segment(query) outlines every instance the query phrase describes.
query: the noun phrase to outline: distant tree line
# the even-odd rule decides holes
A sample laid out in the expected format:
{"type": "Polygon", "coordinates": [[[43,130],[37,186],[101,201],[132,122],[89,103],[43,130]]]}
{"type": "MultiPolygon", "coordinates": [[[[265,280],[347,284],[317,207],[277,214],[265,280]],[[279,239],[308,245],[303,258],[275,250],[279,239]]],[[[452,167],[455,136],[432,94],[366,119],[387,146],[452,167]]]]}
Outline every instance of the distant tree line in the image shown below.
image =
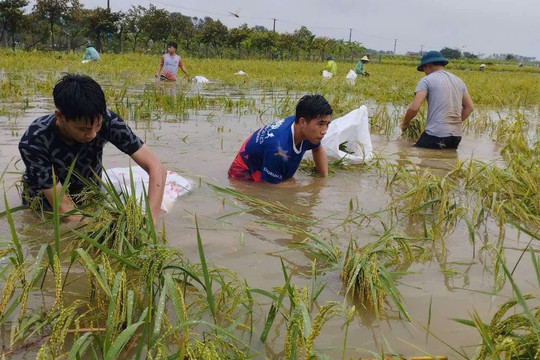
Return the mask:
{"type": "MultiPolygon", "coordinates": [[[[461,59],[459,58],[468,59],[477,59],[481,57],[481,55],[476,55],[472,53],[466,51],[462,52],[458,49],[454,49],[446,47],[440,51],[443,56],[448,59],[461,59]]],[[[535,62],[536,58],[534,57],[528,57],[520,55],[512,54],[494,54],[486,58],[492,59],[508,61],[531,62],[531,63],[535,62]]]]}
{"type": "Polygon", "coordinates": [[[220,21],[208,17],[200,18],[186,16],[178,12],[171,12],[153,6],[132,6],[127,12],[113,12],[104,8],[86,9],[76,0],[37,0],[30,13],[25,13],[24,9],[28,4],[28,0],[0,0],[0,46],[33,50],[70,50],[85,46],[90,42],[98,51],[121,53],[128,51],[139,52],[160,52],[164,50],[168,41],[176,41],[179,45],[180,50],[193,56],[208,57],[285,59],[304,60],[322,60],[329,55],[341,60],[354,60],[364,55],[366,49],[360,43],[315,36],[309,29],[303,26],[292,33],[281,33],[270,31],[262,26],[249,27],[245,24],[239,27],[229,29],[220,21]]]}

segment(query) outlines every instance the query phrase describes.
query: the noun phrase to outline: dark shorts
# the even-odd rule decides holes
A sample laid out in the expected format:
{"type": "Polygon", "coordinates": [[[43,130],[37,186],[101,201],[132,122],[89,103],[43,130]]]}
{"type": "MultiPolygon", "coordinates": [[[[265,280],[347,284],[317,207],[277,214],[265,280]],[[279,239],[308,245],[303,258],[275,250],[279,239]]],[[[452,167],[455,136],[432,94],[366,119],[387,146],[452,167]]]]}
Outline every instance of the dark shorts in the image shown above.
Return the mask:
{"type": "Polygon", "coordinates": [[[423,132],[417,142],[414,146],[417,147],[435,149],[456,149],[461,141],[461,136],[438,137],[430,135],[425,132],[423,132]]]}

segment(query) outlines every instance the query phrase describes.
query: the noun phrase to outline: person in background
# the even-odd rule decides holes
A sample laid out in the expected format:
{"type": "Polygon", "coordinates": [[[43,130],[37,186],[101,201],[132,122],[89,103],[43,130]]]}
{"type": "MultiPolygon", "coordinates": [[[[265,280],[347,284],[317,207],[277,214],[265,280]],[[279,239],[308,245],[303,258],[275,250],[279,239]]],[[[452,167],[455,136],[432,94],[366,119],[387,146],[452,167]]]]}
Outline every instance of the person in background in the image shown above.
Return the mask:
{"type": "Polygon", "coordinates": [[[482,72],[484,71],[486,65],[485,64],[481,64],[479,68],[479,71],[482,72]]]}
{"type": "Polygon", "coordinates": [[[364,76],[366,77],[371,75],[364,69],[364,65],[371,61],[370,60],[367,56],[365,56],[360,59],[360,60],[356,65],[354,69],[354,72],[359,76],[364,76]]]}
{"type": "Polygon", "coordinates": [[[332,56],[328,56],[327,59],[327,61],[325,65],[325,70],[331,73],[332,73],[333,76],[336,76],[337,72],[337,65],[332,56]]]}
{"type": "Polygon", "coordinates": [[[167,53],[162,56],[158,69],[154,77],[158,77],[162,80],[166,80],[175,81],[178,68],[180,68],[188,78],[189,81],[191,78],[190,74],[188,73],[183,64],[180,56],[176,53],[177,47],[177,43],[173,42],[169,42],[167,45],[167,53]]]}
{"type": "MultiPolygon", "coordinates": [[[[59,200],[59,210],[62,214],[71,211],[79,202],[79,196],[86,184],[79,177],[99,184],[99,178],[102,173],[102,158],[104,145],[109,142],[128,155],[149,174],[148,201],[154,223],[159,215],[164,191],[164,186],[167,174],[158,158],[117,114],[107,110],[104,92],[98,83],[88,76],[82,75],[68,74],[57,83],[53,91],[55,109],[54,113],[40,117],[32,122],[19,142],[20,155],[26,167],[22,181],[23,185],[22,198],[23,204],[48,209],[52,207],[54,197],[59,195],[67,177],[70,167],[75,160],[74,173],[69,179],[68,193],[59,200]]],[[[67,222],[81,220],[81,216],[72,215],[62,219],[67,222]]]]}
{"type": "Polygon", "coordinates": [[[463,81],[454,75],[444,70],[448,62],[439,51],[429,51],[424,54],[416,70],[424,72],[426,76],[420,80],[415,90],[415,96],[412,103],[408,107],[401,123],[401,131],[405,130],[411,121],[417,114],[423,102],[427,99],[427,113],[425,129],[420,138],[414,146],[419,147],[438,149],[444,148],[451,149],[457,148],[461,140],[463,122],[470,115],[474,108],[472,100],[463,81]]]}
{"type": "Polygon", "coordinates": [[[100,56],[97,50],[89,43],[86,48],[84,53],[82,57],[82,60],[91,61],[95,61],[100,60],[100,56]]]}
{"type": "Polygon", "coordinates": [[[320,95],[305,95],[299,101],[296,107],[296,114],[263,127],[255,132],[244,142],[229,169],[228,174],[229,178],[234,179],[278,184],[293,177],[306,151],[311,149],[317,172],[325,178],[328,174],[328,164],[326,154],[320,143],[327,131],[331,115],[333,111],[329,103],[320,95]]]}

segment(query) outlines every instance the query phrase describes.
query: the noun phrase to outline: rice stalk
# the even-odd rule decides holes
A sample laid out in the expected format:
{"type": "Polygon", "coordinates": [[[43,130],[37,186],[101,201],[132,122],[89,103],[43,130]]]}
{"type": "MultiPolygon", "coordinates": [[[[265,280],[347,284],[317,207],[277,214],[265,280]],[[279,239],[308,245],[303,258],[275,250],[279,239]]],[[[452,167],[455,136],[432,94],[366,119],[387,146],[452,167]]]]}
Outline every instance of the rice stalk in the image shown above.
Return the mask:
{"type": "Polygon", "coordinates": [[[353,241],[349,243],[341,276],[347,294],[369,311],[373,311],[378,319],[384,315],[384,296],[389,296],[394,304],[405,318],[410,319],[402,303],[402,298],[394,282],[394,275],[387,270],[393,266],[404,264],[413,260],[412,251],[407,241],[403,238],[387,233],[377,241],[360,247],[353,241]]]}

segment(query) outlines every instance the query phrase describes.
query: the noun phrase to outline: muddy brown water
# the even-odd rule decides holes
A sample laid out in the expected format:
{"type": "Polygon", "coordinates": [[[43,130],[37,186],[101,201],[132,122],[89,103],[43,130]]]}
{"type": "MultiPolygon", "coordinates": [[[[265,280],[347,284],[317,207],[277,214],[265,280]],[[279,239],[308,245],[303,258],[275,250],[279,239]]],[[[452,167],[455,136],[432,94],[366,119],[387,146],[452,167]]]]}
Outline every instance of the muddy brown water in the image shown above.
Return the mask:
{"type": "MultiPolygon", "coordinates": [[[[296,285],[302,287],[309,284],[310,259],[300,251],[292,249],[290,243],[302,239],[265,225],[259,221],[273,221],[272,216],[249,214],[221,217],[237,210],[232,199],[211,189],[206,183],[232,188],[267,201],[278,201],[297,213],[314,221],[314,225],[306,227],[306,231],[328,235],[327,229],[331,229],[343,251],[352,236],[361,244],[376,240],[377,230],[371,227],[340,226],[346,215],[352,198],[364,212],[376,211],[384,207],[390,197],[384,187],[384,179],[375,173],[358,170],[340,170],[326,179],[318,179],[299,171],[296,176],[296,184],[286,187],[228,181],[227,170],[243,140],[262,124],[256,114],[240,115],[213,109],[189,112],[189,118],[177,122],[173,116],[162,117],[160,121],[130,123],[136,132],[160,158],[167,169],[175,171],[193,181],[194,189],[190,194],[178,200],[170,212],[162,217],[170,245],[181,249],[191,261],[198,262],[194,215],[198,217],[207,260],[211,264],[233,270],[252,287],[269,290],[284,283],[279,257],[284,259],[296,285]],[[216,131],[222,125],[223,131],[216,131]]],[[[493,290],[493,274],[487,270],[478,254],[473,258],[466,226],[461,224],[446,238],[444,250],[438,243],[431,261],[411,264],[407,274],[399,279],[399,289],[404,299],[405,307],[413,319],[411,323],[397,319],[395,311],[390,310],[388,319],[369,325],[357,319],[350,324],[347,357],[357,358],[368,354],[360,349],[378,352],[388,343],[393,351],[410,356],[430,354],[457,357],[450,349],[432,336],[425,340],[430,300],[432,305],[430,330],[441,339],[472,355],[480,339],[475,329],[453,322],[452,318],[468,318],[475,310],[486,323],[512,292],[508,282],[498,296],[482,294],[493,290]],[[441,270],[454,270],[453,275],[441,270]]],[[[457,151],[444,151],[417,149],[394,136],[371,135],[375,151],[397,161],[412,163],[440,174],[450,171],[458,160],[477,159],[488,162],[500,162],[499,147],[485,136],[466,135],[457,151]]],[[[25,167],[19,159],[17,145],[20,137],[32,120],[53,110],[51,98],[36,96],[25,111],[15,116],[0,116],[0,156],[1,170],[8,166],[2,182],[11,207],[20,204],[14,184],[25,167]]],[[[340,357],[344,330],[344,318],[336,317],[327,322],[315,344],[334,358],[340,357]]],[[[341,302],[345,300],[339,270],[328,270],[320,276],[327,284],[318,300],[319,305],[329,300],[341,302]]],[[[259,89],[244,90],[215,85],[193,86],[188,90],[210,96],[224,95],[261,97],[259,89]]],[[[507,263],[513,267],[530,238],[508,229],[505,242],[507,263]]],[[[514,275],[523,292],[538,292],[528,256],[516,268],[514,275]]],[[[109,144],[104,153],[105,168],[128,166],[128,157],[109,144]]],[[[37,223],[38,219],[28,212],[20,211],[13,215],[19,231],[37,223]]],[[[54,287],[52,283],[41,295],[31,299],[31,306],[37,307],[54,301],[54,287]]],[[[285,332],[283,327],[269,337],[275,349],[281,349],[285,332]]],[[[500,230],[492,221],[486,229],[486,236],[495,241],[500,230]]],[[[0,223],[0,237],[9,239],[9,226],[3,217],[0,223]]],[[[411,224],[409,231],[413,235],[420,230],[418,224],[411,224]]],[[[2,329],[4,342],[9,331],[9,326],[2,329]]],[[[277,119],[268,114],[262,121],[267,122],[277,119]]],[[[264,345],[255,343],[254,348],[263,352],[264,345]]],[[[76,297],[76,285],[71,290],[71,296],[76,297]]],[[[278,356],[267,351],[266,356],[273,358],[278,356]]]]}

